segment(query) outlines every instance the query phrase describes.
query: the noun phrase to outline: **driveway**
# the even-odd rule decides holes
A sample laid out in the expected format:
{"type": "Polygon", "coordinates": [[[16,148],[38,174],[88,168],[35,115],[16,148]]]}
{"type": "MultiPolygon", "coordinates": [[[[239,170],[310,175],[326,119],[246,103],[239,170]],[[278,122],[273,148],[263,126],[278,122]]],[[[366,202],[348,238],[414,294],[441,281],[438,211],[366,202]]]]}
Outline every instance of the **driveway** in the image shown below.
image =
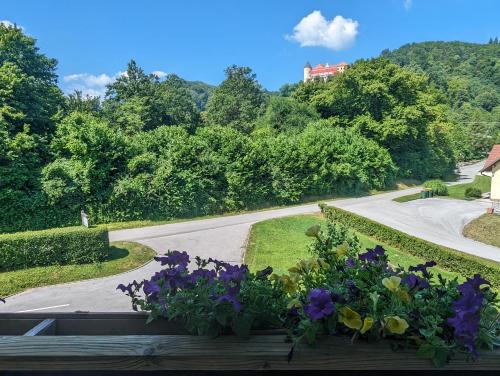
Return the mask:
{"type": "MultiPolygon", "coordinates": [[[[500,249],[464,238],[460,233],[464,224],[483,213],[488,204],[480,201],[463,201],[443,199],[418,200],[405,203],[397,203],[391,200],[396,197],[417,192],[420,188],[411,189],[358,198],[332,201],[327,203],[370,218],[415,236],[469,253],[500,261],[500,249]]],[[[231,216],[229,216],[111,232],[110,241],[126,240],[139,242],[153,248],[157,253],[162,254],[169,249],[185,250],[193,257],[197,255],[205,258],[212,257],[231,262],[238,263],[242,261],[245,242],[252,224],[263,220],[280,217],[318,212],[316,203],[231,216]]],[[[152,262],[138,269],[114,276],[92,280],[32,289],[8,298],[7,304],[0,306],[0,311],[8,312],[103,311],[131,311],[129,298],[115,289],[118,284],[147,278],[160,269],[158,263],[152,262]]],[[[462,168],[459,183],[471,181],[482,165],[481,163],[462,168]]]]}

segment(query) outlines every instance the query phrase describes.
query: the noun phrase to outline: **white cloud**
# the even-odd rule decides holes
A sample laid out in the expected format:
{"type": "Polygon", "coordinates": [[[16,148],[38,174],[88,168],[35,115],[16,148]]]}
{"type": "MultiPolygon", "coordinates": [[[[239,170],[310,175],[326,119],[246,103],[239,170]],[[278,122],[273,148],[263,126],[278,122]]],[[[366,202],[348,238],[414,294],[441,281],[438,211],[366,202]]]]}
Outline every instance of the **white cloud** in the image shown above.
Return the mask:
{"type": "Polygon", "coordinates": [[[162,78],[166,77],[167,75],[167,73],[163,71],[159,70],[155,70],[157,71],[153,71],[152,74],[161,79],[162,78]]]}
{"type": "Polygon", "coordinates": [[[328,20],[317,10],[304,17],[294,28],[294,33],[290,36],[286,36],[287,39],[299,42],[302,47],[307,47],[320,46],[335,50],[341,50],[349,48],[353,44],[358,33],[358,28],[359,24],[357,21],[338,15],[332,20],[328,20]]]}
{"type": "Polygon", "coordinates": [[[13,27],[15,26],[19,28],[24,31],[24,28],[22,26],[18,25],[17,26],[14,22],[7,20],[0,20],[0,24],[1,24],[7,27],[13,27]]]}
{"type": "Polygon", "coordinates": [[[63,77],[63,81],[67,84],[65,90],[68,94],[76,90],[82,91],[83,95],[99,96],[104,97],[106,90],[106,85],[107,85],[115,81],[118,76],[122,71],[112,76],[105,74],[95,75],[87,73],[72,74],[63,77]]]}
{"type": "MultiPolygon", "coordinates": [[[[87,73],[79,73],[67,75],[63,77],[64,86],[63,91],[68,94],[73,92],[76,90],[81,91],[84,95],[97,96],[104,98],[106,91],[106,86],[114,82],[117,78],[122,76],[127,77],[127,71],[120,71],[113,75],[109,75],[104,73],[96,75],[87,73]]],[[[164,77],[168,74],[160,70],[151,72],[155,75],[160,78],[164,77]]]]}
{"type": "Polygon", "coordinates": [[[405,10],[407,10],[407,11],[411,9],[413,1],[411,0],[404,0],[403,7],[404,5],[405,10]]]}

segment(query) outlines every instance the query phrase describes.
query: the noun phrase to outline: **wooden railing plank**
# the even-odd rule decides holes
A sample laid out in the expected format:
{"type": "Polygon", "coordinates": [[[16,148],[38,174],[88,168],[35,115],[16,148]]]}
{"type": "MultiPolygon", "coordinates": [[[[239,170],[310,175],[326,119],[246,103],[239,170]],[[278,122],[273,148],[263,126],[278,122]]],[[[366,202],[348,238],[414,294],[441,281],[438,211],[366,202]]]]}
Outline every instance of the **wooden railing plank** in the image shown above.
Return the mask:
{"type": "MultiPolygon", "coordinates": [[[[362,370],[411,370],[434,369],[430,361],[418,358],[413,350],[393,352],[387,343],[373,344],[359,341],[352,345],[347,338],[329,337],[322,340],[315,348],[304,345],[297,349],[291,362],[287,362],[287,354],[291,345],[285,342],[283,336],[271,335],[252,336],[249,340],[241,340],[232,336],[226,336],[215,339],[193,336],[172,335],[168,336],[76,336],[32,337],[0,336],[0,369],[25,370],[31,369],[46,370],[68,369],[75,370],[248,370],[337,370],[341,369],[362,370]]],[[[445,369],[491,370],[500,370],[500,351],[482,353],[478,361],[468,362],[462,358],[453,360],[445,369]]]]}

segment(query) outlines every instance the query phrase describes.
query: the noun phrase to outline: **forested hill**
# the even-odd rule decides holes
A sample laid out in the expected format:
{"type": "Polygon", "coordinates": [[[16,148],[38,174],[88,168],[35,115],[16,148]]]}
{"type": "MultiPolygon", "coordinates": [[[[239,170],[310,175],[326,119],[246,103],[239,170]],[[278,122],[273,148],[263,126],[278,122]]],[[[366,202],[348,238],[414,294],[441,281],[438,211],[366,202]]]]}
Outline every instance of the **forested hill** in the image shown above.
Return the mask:
{"type": "Polygon", "coordinates": [[[484,156],[494,142],[500,142],[500,43],[495,39],[486,44],[478,44],[459,42],[428,42],[407,44],[393,51],[383,50],[382,56],[399,65],[413,70],[419,73],[426,73],[435,84],[439,88],[444,92],[451,109],[451,118],[456,122],[463,125],[464,136],[470,141],[462,144],[469,146],[462,151],[464,159],[478,158],[484,156]]]}
{"type": "Polygon", "coordinates": [[[214,88],[214,86],[200,81],[185,81],[186,86],[192,95],[197,107],[201,111],[203,111],[208,101],[209,96],[214,88]]]}

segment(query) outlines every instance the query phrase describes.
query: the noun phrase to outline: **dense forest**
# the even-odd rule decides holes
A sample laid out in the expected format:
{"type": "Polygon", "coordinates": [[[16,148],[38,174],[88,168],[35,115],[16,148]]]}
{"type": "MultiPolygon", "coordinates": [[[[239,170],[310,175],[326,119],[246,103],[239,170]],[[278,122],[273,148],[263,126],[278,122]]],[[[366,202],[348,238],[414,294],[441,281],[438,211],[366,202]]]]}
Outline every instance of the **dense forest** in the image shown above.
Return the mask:
{"type": "MultiPolygon", "coordinates": [[[[225,71],[226,79],[216,87],[170,75],[163,79],[147,73],[133,60],[128,63],[126,73],[109,85],[104,99],[92,98],[77,92],[65,96],[57,85],[57,61],[42,54],[36,46],[36,41],[18,28],[0,25],[0,209],[0,231],[12,231],[78,224],[80,208],[89,212],[92,223],[138,219],[161,219],[208,214],[280,204],[296,203],[307,197],[337,194],[353,194],[389,187],[396,179],[407,177],[419,179],[444,176],[450,172],[466,150],[456,145],[465,127],[455,119],[460,112],[444,87],[440,87],[429,74],[395,64],[384,58],[357,61],[344,73],[329,80],[285,85],[278,93],[268,93],[259,83],[255,74],[247,67],[229,66],[225,71]]],[[[496,105],[483,111],[490,113],[499,110],[496,105]]],[[[474,98],[469,105],[478,108],[474,98]]]]}
{"type": "Polygon", "coordinates": [[[458,42],[429,42],[408,44],[394,51],[383,51],[382,56],[399,65],[419,73],[426,73],[432,82],[445,94],[447,103],[450,108],[450,120],[460,125],[454,141],[459,159],[473,159],[482,158],[495,142],[500,142],[500,44],[497,38],[491,40],[486,44],[477,44],[458,42]]]}

